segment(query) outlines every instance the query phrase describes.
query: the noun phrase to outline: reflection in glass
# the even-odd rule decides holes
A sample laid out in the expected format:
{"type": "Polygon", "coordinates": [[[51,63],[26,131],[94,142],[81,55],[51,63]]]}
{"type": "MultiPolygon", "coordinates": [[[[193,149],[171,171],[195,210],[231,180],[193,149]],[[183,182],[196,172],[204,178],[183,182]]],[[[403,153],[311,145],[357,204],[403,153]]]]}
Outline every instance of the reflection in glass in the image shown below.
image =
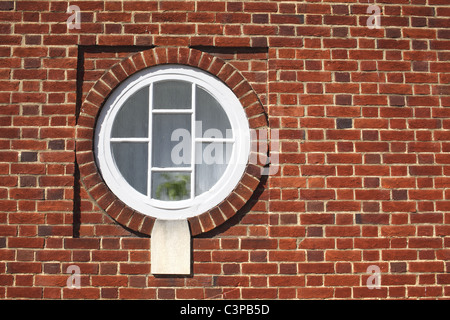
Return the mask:
{"type": "Polygon", "coordinates": [[[171,80],[167,81],[161,81],[153,84],[153,109],[191,109],[192,91],[192,87],[191,83],[183,81],[178,81],[171,80]]]}
{"type": "Polygon", "coordinates": [[[190,140],[191,124],[191,114],[153,114],[153,125],[152,162],[152,166],[161,168],[174,167],[186,167],[190,165],[191,161],[191,144],[190,140]]]}
{"type": "Polygon", "coordinates": [[[231,131],[231,126],[228,118],[222,107],[216,99],[202,88],[197,86],[196,89],[196,122],[199,123],[198,127],[202,130],[197,130],[196,137],[206,137],[205,132],[214,132],[214,138],[232,138],[231,136],[227,136],[227,128],[229,134],[231,131]]]}
{"type": "Polygon", "coordinates": [[[152,172],[152,198],[164,201],[178,201],[188,199],[190,198],[190,186],[191,172],[186,172],[179,171],[175,172],[152,172]]]}
{"type": "Polygon", "coordinates": [[[115,138],[134,137],[148,137],[149,95],[148,87],[144,87],[129,97],[118,112],[114,120],[111,137],[115,138]]]}
{"type": "Polygon", "coordinates": [[[147,174],[146,176],[148,161],[148,143],[119,142],[121,143],[111,143],[112,152],[115,163],[118,169],[128,183],[139,192],[143,194],[147,194],[147,174]]]}
{"type": "Polygon", "coordinates": [[[230,161],[232,148],[232,143],[196,143],[196,153],[195,176],[195,197],[211,189],[223,175],[230,161]]]}

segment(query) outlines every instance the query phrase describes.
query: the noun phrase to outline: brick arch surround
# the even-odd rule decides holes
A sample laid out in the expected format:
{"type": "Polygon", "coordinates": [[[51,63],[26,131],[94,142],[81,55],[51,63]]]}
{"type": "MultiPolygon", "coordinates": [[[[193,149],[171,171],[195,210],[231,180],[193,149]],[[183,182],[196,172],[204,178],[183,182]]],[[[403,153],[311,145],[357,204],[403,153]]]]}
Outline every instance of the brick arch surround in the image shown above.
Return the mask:
{"type": "MultiPolygon", "coordinates": [[[[236,68],[217,57],[195,49],[174,47],[158,47],[136,53],[113,66],[96,82],[87,95],[82,105],[76,130],[76,157],[80,172],[81,183],[99,207],[118,223],[139,233],[150,236],[155,218],[143,214],[127,206],[111,192],[103,180],[96,165],[93,148],[95,127],[97,118],[104,103],[112,91],[123,81],[134,73],[153,66],[167,64],[178,64],[196,67],[208,72],[222,80],[235,94],[243,106],[251,129],[267,129],[268,125],[266,114],[256,94],[246,80],[236,68]]],[[[194,217],[188,218],[191,232],[193,236],[209,231],[220,225],[233,216],[251,197],[260,181],[263,163],[248,163],[245,171],[240,181],[232,193],[219,204],[208,211],[194,217]]],[[[262,156],[251,156],[252,159],[263,159],[268,150],[257,150],[262,156]]],[[[258,144],[258,140],[253,140],[252,145],[258,144]]]]}

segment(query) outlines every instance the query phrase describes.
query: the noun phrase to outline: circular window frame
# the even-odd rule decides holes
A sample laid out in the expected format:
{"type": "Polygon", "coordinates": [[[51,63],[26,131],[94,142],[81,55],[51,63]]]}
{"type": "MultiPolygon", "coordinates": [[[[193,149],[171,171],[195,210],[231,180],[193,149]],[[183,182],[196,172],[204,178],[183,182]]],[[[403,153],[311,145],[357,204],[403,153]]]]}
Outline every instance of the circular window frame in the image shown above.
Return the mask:
{"type": "MultiPolygon", "coordinates": [[[[97,163],[101,174],[107,185],[117,197],[130,207],[146,215],[156,218],[167,220],[177,220],[196,216],[216,206],[232,192],[241,179],[246,167],[250,153],[250,130],[246,114],[235,94],[225,84],[215,77],[200,69],[182,65],[168,64],[152,67],[133,74],[118,86],[107,99],[101,111],[98,119],[95,133],[94,148],[97,163]],[[147,195],[141,194],[128,184],[115,164],[111,150],[111,132],[115,118],[120,109],[130,96],[139,90],[154,83],[166,80],[176,80],[185,81],[204,89],[215,98],[227,115],[233,134],[233,144],[230,161],[223,174],[211,189],[192,199],[177,201],[164,201],[153,199],[147,195]]],[[[191,139],[195,139],[193,132],[191,127],[191,139]]],[[[147,175],[152,174],[146,171],[147,175]]]]}
{"type": "MultiPolygon", "coordinates": [[[[118,86],[129,77],[139,71],[155,66],[169,64],[185,65],[198,68],[216,77],[230,88],[240,102],[248,120],[250,130],[261,130],[268,131],[267,115],[258,97],[242,74],[232,65],[215,56],[196,49],[183,47],[156,47],[144,51],[135,53],[119,62],[104,73],[89,90],[83,101],[78,115],[75,136],[75,151],[77,167],[79,171],[81,185],[95,205],[120,225],[139,234],[150,235],[156,219],[140,212],[130,207],[117,197],[106,184],[95,161],[94,146],[95,127],[100,113],[107,99],[118,86]]],[[[270,144],[265,141],[259,144],[259,135],[251,135],[250,157],[254,161],[249,161],[240,181],[232,192],[221,203],[209,210],[199,215],[187,218],[192,237],[209,231],[221,225],[236,214],[251,198],[260,183],[266,162],[264,157],[268,155],[268,148],[270,144]],[[254,145],[259,145],[258,150],[254,150],[254,145]]]]}

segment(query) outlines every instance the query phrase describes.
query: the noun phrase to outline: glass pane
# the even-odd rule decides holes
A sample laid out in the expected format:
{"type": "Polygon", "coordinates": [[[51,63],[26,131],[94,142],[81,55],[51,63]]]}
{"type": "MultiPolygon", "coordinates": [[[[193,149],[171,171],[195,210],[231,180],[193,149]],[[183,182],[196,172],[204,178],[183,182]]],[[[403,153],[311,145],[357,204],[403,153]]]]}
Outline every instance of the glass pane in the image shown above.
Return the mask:
{"type": "Polygon", "coordinates": [[[148,87],[144,87],[129,97],[118,112],[114,120],[111,136],[115,138],[118,137],[148,137],[148,125],[149,103],[149,98],[148,87]]]}
{"type": "Polygon", "coordinates": [[[190,188],[191,172],[152,172],[152,198],[165,201],[176,201],[188,199],[190,198],[190,188]]]}
{"type": "Polygon", "coordinates": [[[191,83],[183,81],[161,81],[153,84],[153,109],[191,109],[192,91],[192,87],[191,83]]]}
{"type": "Polygon", "coordinates": [[[217,100],[206,91],[198,86],[196,88],[196,120],[197,126],[196,133],[196,137],[211,138],[211,137],[218,138],[232,138],[230,122],[225,112],[217,100]]]}
{"type": "Polygon", "coordinates": [[[190,166],[191,160],[191,114],[153,114],[153,131],[152,136],[153,140],[152,147],[152,167],[158,167],[162,168],[173,167],[183,167],[190,166]]]}
{"type": "Polygon", "coordinates": [[[211,189],[222,176],[230,160],[232,151],[233,143],[196,143],[196,153],[195,176],[195,197],[211,189]]]}
{"type": "Polygon", "coordinates": [[[148,161],[148,143],[114,142],[111,145],[113,157],[117,167],[125,179],[134,189],[143,194],[147,194],[147,183],[148,161]]]}

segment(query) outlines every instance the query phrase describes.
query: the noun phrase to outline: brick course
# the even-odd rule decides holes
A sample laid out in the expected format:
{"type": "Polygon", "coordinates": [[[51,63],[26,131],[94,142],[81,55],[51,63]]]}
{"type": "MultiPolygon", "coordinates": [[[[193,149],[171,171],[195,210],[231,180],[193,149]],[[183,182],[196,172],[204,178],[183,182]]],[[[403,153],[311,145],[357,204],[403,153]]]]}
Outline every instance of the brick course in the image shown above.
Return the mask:
{"type": "Polygon", "coordinates": [[[380,1],[381,12],[381,29],[367,28],[368,4],[355,1],[70,1],[81,8],[81,29],[67,29],[68,3],[59,1],[17,1],[0,2],[0,299],[356,299],[448,298],[450,294],[450,193],[447,189],[450,182],[450,57],[449,8],[446,0],[380,1]],[[242,101],[251,127],[279,130],[279,170],[275,175],[259,176],[260,165],[249,166],[240,186],[222,205],[190,221],[193,238],[193,276],[160,278],[150,275],[150,237],[152,221],[119,203],[102,182],[92,155],[92,137],[96,114],[110,91],[127,76],[152,64],[177,63],[199,66],[224,80],[242,101]],[[367,289],[368,266],[377,265],[381,271],[381,289],[367,289]],[[81,272],[81,289],[67,289],[68,266],[77,265],[81,272]]]}

